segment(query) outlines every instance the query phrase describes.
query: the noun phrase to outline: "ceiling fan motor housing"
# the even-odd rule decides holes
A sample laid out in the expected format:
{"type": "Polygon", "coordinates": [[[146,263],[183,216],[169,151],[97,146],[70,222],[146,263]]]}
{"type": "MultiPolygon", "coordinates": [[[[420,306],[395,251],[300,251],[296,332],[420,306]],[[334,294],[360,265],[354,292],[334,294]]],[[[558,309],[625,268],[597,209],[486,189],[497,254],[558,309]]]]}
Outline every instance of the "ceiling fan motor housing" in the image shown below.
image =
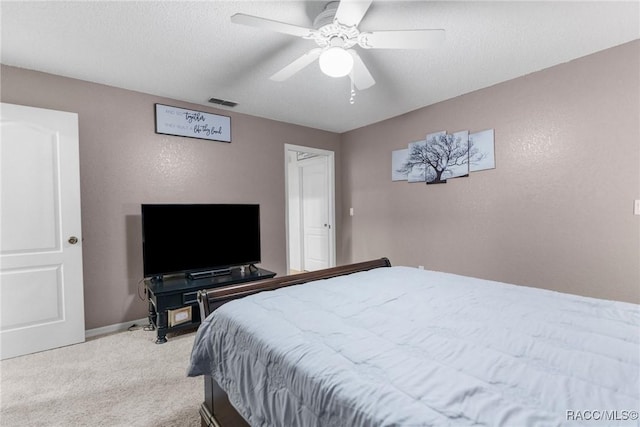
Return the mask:
{"type": "Polygon", "coordinates": [[[332,1],[327,4],[324,9],[314,20],[314,27],[317,29],[308,37],[314,40],[319,46],[324,48],[333,47],[341,47],[345,49],[351,48],[358,43],[360,33],[356,26],[350,27],[339,23],[335,18],[336,12],[339,5],[339,1],[332,1]]]}

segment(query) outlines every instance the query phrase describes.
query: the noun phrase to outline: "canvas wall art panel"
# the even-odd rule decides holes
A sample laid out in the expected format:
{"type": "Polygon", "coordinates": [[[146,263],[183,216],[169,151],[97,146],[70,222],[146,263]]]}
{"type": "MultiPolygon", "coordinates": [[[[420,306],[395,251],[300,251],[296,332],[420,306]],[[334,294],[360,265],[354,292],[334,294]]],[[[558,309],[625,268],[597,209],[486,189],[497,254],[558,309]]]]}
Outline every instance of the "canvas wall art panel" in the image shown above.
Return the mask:
{"type": "Polygon", "coordinates": [[[469,131],[464,130],[451,134],[447,134],[445,138],[441,136],[439,156],[439,163],[442,170],[441,179],[448,179],[462,177],[467,177],[469,174],[469,131]]]}
{"type": "Polygon", "coordinates": [[[392,181],[408,181],[408,172],[404,168],[407,158],[409,150],[408,148],[404,148],[406,149],[394,150],[392,153],[392,181]]]}
{"type": "Polygon", "coordinates": [[[469,168],[470,172],[475,172],[483,170],[494,169],[495,165],[494,138],[494,129],[490,129],[477,132],[469,135],[470,157],[470,161],[469,168]]]}
{"type": "Polygon", "coordinates": [[[421,140],[419,141],[415,141],[408,144],[408,151],[407,158],[403,166],[403,170],[407,171],[408,177],[408,183],[425,182],[426,178],[426,167],[425,163],[421,161],[421,154],[424,150],[426,145],[426,140],[421,140]]]}

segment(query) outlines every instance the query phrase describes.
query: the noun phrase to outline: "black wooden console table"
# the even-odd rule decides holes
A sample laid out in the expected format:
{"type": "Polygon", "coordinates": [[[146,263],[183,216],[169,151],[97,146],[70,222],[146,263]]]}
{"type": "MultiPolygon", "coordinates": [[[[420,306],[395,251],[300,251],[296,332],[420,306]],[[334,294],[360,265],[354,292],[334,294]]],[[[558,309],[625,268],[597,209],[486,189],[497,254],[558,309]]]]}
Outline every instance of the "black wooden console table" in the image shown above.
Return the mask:
{"type": "Polygon", "coordinates": [[[201,321],[197,298],[198,290],[209,289],[229,285],[260,280],[274,277],[276,273],[261,268],[253,269],[246,268],[243,272],[238,268],[233,268],[229,274],[192,280],[182,275],[166,277],[162,280],[145,279],[145,286],[149,304],[149,322],[151,327],[157,330],[156,344],[166,343],[166,333],[197,327],[201,321]],[[172,314],[175,318],[180,317],[176,323],[170,326],[169,318],[172,314]]]}

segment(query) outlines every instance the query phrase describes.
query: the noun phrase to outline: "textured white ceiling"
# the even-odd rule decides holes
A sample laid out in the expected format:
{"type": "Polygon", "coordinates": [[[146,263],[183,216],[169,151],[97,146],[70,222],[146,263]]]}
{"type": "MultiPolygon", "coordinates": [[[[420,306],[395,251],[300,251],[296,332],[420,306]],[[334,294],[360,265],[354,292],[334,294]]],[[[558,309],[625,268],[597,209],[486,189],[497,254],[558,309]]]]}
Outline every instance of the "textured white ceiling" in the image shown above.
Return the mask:
{"type": "Polygon", "coordinates": [[[1,63],[56,74],[205,105],[211,96],[238,102],[233,111],[338,132],[344,132],[636,39],[640,38],[640,3],[636,1],[613,2],[581,1],[508,2],[404,1],[375,0],[359,26],[360,31],[404,29],[441,28],[446,30],[446,42],[442,46],[428,50],[358,50],[377,83],[373,87],[357,93],[355,105],[349,104],[350,84],[348,77],[336,79],[323,75],[314,63],[285,82],[272,82],[268,77],[316,45],[313,41],[231,23],[229,17],[239,12],[308,27],[327,2],[303,1],[76,1],[1,1],[1,63]]]}

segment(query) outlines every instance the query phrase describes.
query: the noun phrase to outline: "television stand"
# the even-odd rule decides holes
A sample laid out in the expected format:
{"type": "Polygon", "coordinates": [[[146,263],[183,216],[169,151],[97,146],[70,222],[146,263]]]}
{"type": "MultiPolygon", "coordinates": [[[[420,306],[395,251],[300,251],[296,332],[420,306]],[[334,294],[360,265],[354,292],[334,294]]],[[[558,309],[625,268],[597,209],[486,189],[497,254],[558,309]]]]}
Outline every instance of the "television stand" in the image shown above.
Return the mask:
{"type": "Polygon", "coordinates": [[[217,275],[194,279],[184,275],[166,276],[161,280],[146,279],[144,283],[149,305],[149,323],[151,328],[157,331],[156,345],[167,342],[166,334],[190,328],[195,328],[201,323],[200,312],[197,299],[198,290],[209,289],[223,286],[260,280],[274,277],[276,273],[257,267],[253,269],[232,268],[227,275],[217,275]]]}

